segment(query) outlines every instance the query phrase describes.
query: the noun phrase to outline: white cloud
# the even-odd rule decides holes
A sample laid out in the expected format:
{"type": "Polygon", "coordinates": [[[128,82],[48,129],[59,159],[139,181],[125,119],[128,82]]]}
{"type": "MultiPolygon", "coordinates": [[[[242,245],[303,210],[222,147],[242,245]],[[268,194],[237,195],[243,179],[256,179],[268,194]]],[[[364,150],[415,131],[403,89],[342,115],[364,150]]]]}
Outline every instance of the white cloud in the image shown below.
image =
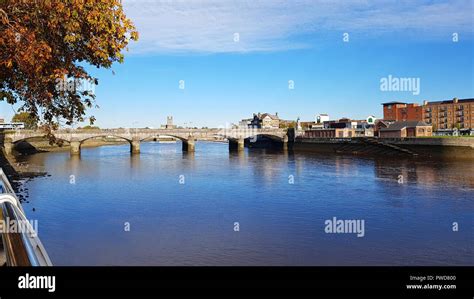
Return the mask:
{"type": "Polygon", "coordinates": [[[168,52],[192,52],[211,53],[234,52],[273,51],[310,47],[310,43],[299,37],[310,34],[326,34],[330,32],[361,32],[371,34],[402,31],[422,33],[425,37],[455,32],[465,32],[472,34],[473,23],[472,18],[473,3],[469,0],[436,1],[356,0],[301,0],[297,1],[269,0],[243,0],[239,1],[227,0],[192,0],[182,1],[124,0],[125,11],[134,22],[140,34],[140,42],[131,45],[131,52],[145,52],[159,53],[168,52]],[[234,33],[240,33],[240,42],[234,42],[234,33]]]}

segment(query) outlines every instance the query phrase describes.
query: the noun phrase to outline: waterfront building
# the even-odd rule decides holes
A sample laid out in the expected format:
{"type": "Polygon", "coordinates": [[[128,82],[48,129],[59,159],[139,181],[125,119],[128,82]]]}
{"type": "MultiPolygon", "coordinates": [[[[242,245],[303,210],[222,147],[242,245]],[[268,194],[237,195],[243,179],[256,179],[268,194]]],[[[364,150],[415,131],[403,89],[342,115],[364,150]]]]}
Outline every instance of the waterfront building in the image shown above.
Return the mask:
{"type": "Polygon", "coordinates": [[[327,114],[321,114],[317,115],[314,122],[307,122],[307,127],[310,129],[323,129],[324,127],[324,123],[330,121],[329,115],[327,114]]]}
{"type": "Polygon", "coordinates": [[[306,130],[304,133],[303,138],[349,138],[356,137],[356,129],[352,128],[327,128],[325,129],[320,129],[306,130]]]}
{"type": "Polygon", "coordinates": [[[303,130],[314,129],[314,128],[317,124],[315,122],[309,121],[302,121],[304,122],[300,122],[300,125],[303,130]]]}
{"type": "Polygon", "coordinates": [[[256,114],[254,112],[253,117],[252,119],[251,119],[249,127],[256,128],[261,128],[261,122],[260,113],[256,114]]]}
{"type": "Polygon", "coordinates": [[[474,98],[466,99],[460,99],[454,98],[453,100],[439,101],[427,102],[429,101],[424,101],[423,106],[423,120],[427,123],[432,125],[434,131],[438,131],[442,134],[443,131],[460,131],[462,135],[464,133],[470,134],[474,127],[474,98]]]}
{"type": "Polygon", "coordinates": [[[359,128],[359,127],[355,129],[355,137],[374,137],[374,129],[373,127],[363,128],[359,128]]]}
{"type": "Polygon", "coordinates": [[[310,128],[313,129],[324,129],[324,124],[322,123],[315,123],[313,124],[312,124],[310,128]]]}
{"type": "Polygon", "coordinates": [[[398,102],[395,101],[391,102],[383,103],[383,119],[389,121],[422,121],[422,115],[423,107],[418,104],[414,103],[410,103],[398,102]]]}
{"type": "Polygon", "coordinates": [[[270,129],[275,128],[279,128],[280,120],[278,116],[278,112],[273,115],[268,113],[263,113],[265,114],[261,115],[261,127],[264,128],[268,128],[270,129]]]}
{"type": "Polygon", "coordinates": [[[353,128],[353,129],[357,128],[357,121],[354,121],[348,118],[342,118],[338,120],[334,120],[326,121],[323,123],[325,129],[332,128],[353,128]]]}
{"type": "Polygon", "coordinates": [[[394,121],[387,121],[378,119],[375,123],[374,128],[374,136],[379,136],[379,133],[380,129],[384,128],[388,128],[394,121]]]}
{"type": "Polygon", "coordinates": [[[306,130],[304,134],[304,138],[347,138],[360,137],[373,136],[373,130],[365,130],[369,128],[364,124],[366,120],[362,121],[357,121],[346,118],[342,118],[338,120],[326,120],[322,123],[318,123],[306,122],[306,130]]]}
{"type": "Polygon", "coordinates": [[[375,117],[371,116],[370,116],[365,120],[360,120],[356,121],[357,124],[355,130],[356,137],[374,137],[375,127],[375,117]]]}
{"type": "Polygon", "coordinates": [[[243,120],[239,121],[239,125],[237,125],[241,128],[246,128],[250,127],[253,119],[251,118],[247,119],[241,119],[243,120]]]}
{"type": "Polygon", "coordinates": [[[328,114],[320,114],[316,116],[316,124],[321,124],[325,122],[330,120],[330,119],[328,114]]]}
{"type": "Polygon", "coordinates": [[[391,123],[388,127],[379,129],[379,138],[395,138],[416,137],[427,137],[432,136],[432,126],[422,121],[398,121],[391,123]]]}
{"type": "Polygon", "coordinates": [[[369,115],[366,119],[365,121],[370,125],[375,125],[375,124],[377,120],[377,118],[375,116],[371,115],[369,115]]]}
{"type": "Polygon", "coordinates": [[[248,127],[259,128],[272,129],[279,128],[280,126],[280,118],[278,117],[278,113],[273,114],[267,113],[262,113],[264,114],[259,113],[255,114],[255,112],[252,119],[244,119],[238,123],[240,124],[238,125],[243,125],[247,124],[248,127]]]}

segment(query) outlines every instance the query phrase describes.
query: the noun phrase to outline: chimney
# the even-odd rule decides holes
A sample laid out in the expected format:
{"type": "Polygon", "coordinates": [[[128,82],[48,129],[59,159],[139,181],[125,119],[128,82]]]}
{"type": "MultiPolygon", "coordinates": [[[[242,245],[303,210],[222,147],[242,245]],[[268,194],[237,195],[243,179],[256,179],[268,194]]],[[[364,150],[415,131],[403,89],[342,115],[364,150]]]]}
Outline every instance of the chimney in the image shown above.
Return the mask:
{"type": "Polygon", "coordinates": [[[453,98],[453,103],[458,103],[458,98],[454,97],[456,98],[453,98]]]}
{"type": "Polygon", "coordinates": [[[423,103],[424,106],[428,105],[428,101],[426,100],[424,100],[423,103]]]}
{"type": "Polygon", "coordinates": [[[276,116],[278,117],[278,112],[276,112],[275,115],[276,116]]]}

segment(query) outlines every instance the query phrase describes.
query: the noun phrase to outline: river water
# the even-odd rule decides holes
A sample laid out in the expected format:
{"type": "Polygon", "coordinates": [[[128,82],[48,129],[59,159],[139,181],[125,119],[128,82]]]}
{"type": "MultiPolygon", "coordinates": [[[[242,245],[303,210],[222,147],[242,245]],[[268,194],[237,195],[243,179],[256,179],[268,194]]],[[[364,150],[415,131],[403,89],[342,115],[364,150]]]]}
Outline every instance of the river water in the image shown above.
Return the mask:
{"type": "Polygon", "coordinates": [[[242,153],[229,153],[227,144],[197,142],[195,154],[182,154],[180,143],[168,144],[150,142],[141,144],[141,154],[130,156],[128,145],[107,146],[82,149],[81,158],[70,157],[68,152],[41,153],[21,158],[33,170],[46,171],[50,176],[38,177],[26,182],[28,201],[23,204],[28,217],[38,221],[39,235],[55,265],[474,265],[474,162],[458,161],[433,161],[421,159],[379,159],[305,153],[290,153],[259,149],[246,150],[242,153]],[[357,233],[326,233],[326,220],[363,220],[364,234],[358,238],[357,233]]]}

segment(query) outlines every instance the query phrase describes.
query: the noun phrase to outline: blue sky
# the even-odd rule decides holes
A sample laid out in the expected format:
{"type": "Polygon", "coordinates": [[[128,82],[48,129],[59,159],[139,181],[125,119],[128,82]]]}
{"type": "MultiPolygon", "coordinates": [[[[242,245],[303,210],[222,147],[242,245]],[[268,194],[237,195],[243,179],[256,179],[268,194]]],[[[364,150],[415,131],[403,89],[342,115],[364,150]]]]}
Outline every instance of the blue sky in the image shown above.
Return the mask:
{"type": "MultiPolygon", "coordinates": [[[[255,112],[278,112],[281,118],[292,119],[313,120],[316,114],[327,113],[333,118],[346,117],[361,119],[369,115],[382,116],[381,102],[395,100],[413,102],[474,97],[473,1],[363,1],[359,0],[335,1],[162,1],[123,1],[127,14],[135,23],[140,33],[140,41],[131,45],[123,64],[114,65],[115,76],[110,70],[89,70],[100,79],[96,91],[99,108],[90,111],[100,127],[156,127],[166,122],[166,115],[173,115],[177,124],[184,125],[217,127],[249,117],[255,112]],[[388,76],[420,78],[420,95],[415,95],[411,92],[384,92],[380,90],[380,79],[388,76]],[[288,80],[294,81],[294,89],[288,89],[288,80]],[[179,80],[185,80],[184,90],[179,88],[179,80]],[[343,42],[344,33],[349,33],[349,42],[343,42]],[[453,43],[453,33],[457,33],[458,41],[453,43]],[[239,33],[239,40],[235,42],[235,33],[239,33]]],[[[2,102],[1,112],[8,119],[14,111],[2,102]]]]}

